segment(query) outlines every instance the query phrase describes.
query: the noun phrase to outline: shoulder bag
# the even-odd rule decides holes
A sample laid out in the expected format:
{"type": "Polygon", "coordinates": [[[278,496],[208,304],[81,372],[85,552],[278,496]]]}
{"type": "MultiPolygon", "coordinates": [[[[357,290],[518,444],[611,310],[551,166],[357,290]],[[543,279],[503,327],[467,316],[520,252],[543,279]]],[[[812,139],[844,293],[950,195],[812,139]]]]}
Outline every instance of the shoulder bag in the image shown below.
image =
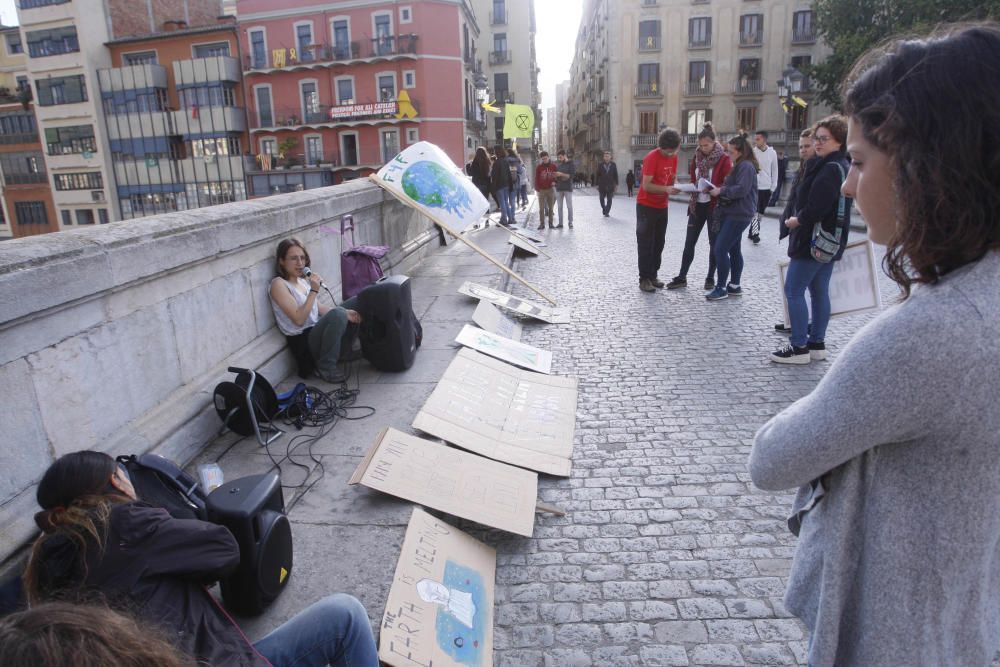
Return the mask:
{"type": "MultiPolygon", "coordinates": [[[[814,225],[810,247],[810,253],[813,259],[821,263],[830,263],[839,251],[841,246],[841,239],[846,212],[846,198],[841,194],[839,198],[836,227],[832,233],[824,230],[820,221],[814,225]]],[[[834,162],[840,173],[842,183],[846,176],[842,165],[838,162],[834,162]]]]}

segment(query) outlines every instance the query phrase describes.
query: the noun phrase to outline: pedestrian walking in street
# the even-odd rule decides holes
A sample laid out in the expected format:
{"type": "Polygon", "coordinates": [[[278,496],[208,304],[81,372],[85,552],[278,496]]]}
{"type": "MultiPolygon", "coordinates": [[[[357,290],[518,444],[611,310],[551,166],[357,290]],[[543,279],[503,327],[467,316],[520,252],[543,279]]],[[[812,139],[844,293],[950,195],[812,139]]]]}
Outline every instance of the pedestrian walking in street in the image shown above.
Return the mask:
{"type": "Polygon", "coordinates": [[[717,278],[714,289],[705,296],[711,301],[742,295],[741,276],[744,263],[741,250],[742,234],[749,226],[755,214],[758,200],[757,176],[759,168],[752,145],[746,135],[737,135],[728,141],[728,150],[734,165],[722,186],[713,188],[710,192],[711,196],[720,198],[711,224],[719,223],[714,250],[717,278]]]}
{"type": "Polygon", "coordinates": [[[636,227],[639,287],[643,292],[652,292],[665,285],[657,276],[661,263],[668,220],[668,195],[680,194],[680,190],[674,187],[678,161],[677,154],[681,141],[680,133],[672,128],[665,128],[658,137],[658,146],[645,156],[642,167],[642,180],[637,197],[636,210],[636,227]]]}
{"type": "Polygon", "coordinates": [[[633,197],[633,192],[636,180],[634,172],[630,169],[625,177],[625,181],[627,188],[629,198],[633,197]]]}
{"type": "Polygon", "coordinates": [[[564,218],[563,213],[564,201],[568,212],[568,228],[573,229],[573,181],[576,174],[576,168],[574,162],[568,159],[565,151],[559,151],[556,167],[556,191],[559,223],[555,228],[562,228],[564,218]]]}
{"type": "MultiPolygon", "coordinates": [[[[710,180],[716,187],[721,186],[732,169],[732,162],[730,156],[718,141],[712,123],[705,123],[698,137],[698,148],[689,165],[689,174],[691,182],[696,184],[702,179],[710,180]]],[[[667,289],[677,289],[687,286],[687,274],[694,257],[696,245],[703,229],[719,201],[706,192],[691,193],[688,209],[687,232],[680,271],[666,286],[667,289]]],[[[704,288],[707,292],[715,287],[715,274],[716,266],[713,250],[718,230],[708,225],[709,253],[708,272],[704,282],[704,288]]]]}
{"type": "Polygon", "coordinates": [[[852,163],[842,192],[855,199],[873,242],[886,245],[884,270],[901,289],[901,300],[858,331],[813,391],[774,417],[758,431],[748,462],[753,485],[769,492],[799,487],[788,526],[799,536],[783,605],[811,631],[806,662],[814,666],[935,665],[988,667],[1000,648],[1000,432],[1000,290],[1000,177],[995,148],[1000,142],[1000,88],[993,84],[1000,69],[1000,25],[992,23],[952,26],[924,39],[907,38],[872,50],[856,64],[844,99],[849,128],[847,146],[852,163]]]}
{"type": "MultiPolygon", "coordinates": [[[[782,213],[779,217],[779,241],[787,237],[790,231],[785,224],[786,220],[794,215],[797,191],[806,174],[817,163],[815,152],[813,148],[812,129],[806,129],[801,132],[798,145],[800,160],[800,165],[793,179],[787,202],[782,213]]],[[[791,327],[782,322],[774,325],[775,332],[791,334],[791,327]]]]}
{"type": "Polygon", "coordinates": [[[603,156],[603,161],[598,167],[596,183],[599,191],[599,198],[604,217],[609,217],[614,194],[619,184],[619,178],[616,164],[611,160],[612,156],[610,151],[604,151],[603,156]]]}
{"type": "MultiPolygon", "coordinates": [[[[485,147],[480,146],[477,149],[474,157],[469,167],[469,174],[473,183],[488,201],[490,196],[491,186],[490,174],[492,165],[489,155],[485,147]]],[[[489,223],[489,210],[488,209],[485,216],[487,227],[489,223]]]]}
{"type": "Polygon", "coordinates": [[[499,224],[506,226],[515,224],[514,212],[510,206],[510,199],[509,195],[512,182],[510,166],[506,159],[506,150],[501,146],[496,146],[494,152],[495,159],[492,165],[490,174],[491,182],[491,190],[500,208],[501,215],[499,224]]]}
{"type": "Polygon", "coordinates": [[[536,167],[534,185],[538,202],[538,211],[539,219],[538,230],[544,229],[547,216],[548,228],[553,228],[554,207],[556,194],[555,190],[557,169],[555,164],[551,162],[548,152],[542,151],[539,155],[539,163],[536,167]]]}
{"type": "Polygon", "coordinates": [[[787,170],[789,162],[788,157],[784,151],[777,151],[778,161],[777,182],[772,192],[768,206],[775,206],[779,203],[783,188],[787,178],[787,170]]]}
{"type": "Polygon", "coordinates": [[[847,120],[841,116],[830,116],[816,123],[812,136],[817,162],[806,174],[796,193],[795,213],[783,223],[790,230],[788,254],[791,259],[784,282],[784,289],[792,331],[789,343],[771,354],[771,361],[788,364],[806,364],[813,360],[826,360],[825,335],[831,312],[829,285],[835,264],[841,258],[847,243],[852,202],[841,194],[841,187],[850,167],[844,146],[847,138],[847,120]],[[839,245],[832,257],[817,252],[817,224],[839,245]],[[808,287],[811,301],[811,313],[806,304],[805,292],[808,287]]]}
{"type": "Polygon", "coordinates": [[[761,219],[770,201],[772,192],[778,181],[778,158],[775,149],[767,144],[769,134],[765,131],[759,130],[755,135],[753,148],[759,168],[757,185],[758,191],[758,200],[755,216],[751,223],[748,237],[755,244],[760,243],[760,231],[761,219]]]}

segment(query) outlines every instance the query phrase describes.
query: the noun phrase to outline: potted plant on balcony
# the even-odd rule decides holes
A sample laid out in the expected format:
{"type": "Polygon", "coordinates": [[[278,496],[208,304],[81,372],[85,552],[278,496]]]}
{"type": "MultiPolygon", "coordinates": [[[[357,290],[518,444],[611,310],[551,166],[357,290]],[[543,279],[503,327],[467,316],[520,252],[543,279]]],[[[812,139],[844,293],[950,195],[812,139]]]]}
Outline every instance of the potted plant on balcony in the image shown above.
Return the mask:
{"type": "Polygon", "coordinates": [[[279,157],[283,160],[286,167],[290,167],[299,165],[298,158],[293,152],[299,144],[299,138],[291,136],[281,141],[278,145],[279,157]]]}

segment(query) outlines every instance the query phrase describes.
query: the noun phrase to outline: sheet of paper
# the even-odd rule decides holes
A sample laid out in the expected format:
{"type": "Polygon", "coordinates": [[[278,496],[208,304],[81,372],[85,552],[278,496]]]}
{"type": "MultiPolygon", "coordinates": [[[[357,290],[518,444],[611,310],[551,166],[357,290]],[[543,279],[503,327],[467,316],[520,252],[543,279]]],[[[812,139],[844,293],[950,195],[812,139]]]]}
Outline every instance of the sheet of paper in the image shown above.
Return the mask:
{"type": "Polygon", "coordinates": [[[505,362],[540,373],[551,374],[552,352],[504,337],[471,325],[465,325],[455,340],[459,343],[505,362]]]}
{"type": "Polygon", "coordinates": [[[569,310],[549,306],[526,300],[507,293],[496,290],[474,282],[465,282],[460,287],[458,291],[463,294],[491,302],[498,306],[532,318],[551,323],[567,323],[571,320],[569,310]]]}
{"type": "Polygon", "coordinates": [[[564,477],[570,475],[577,402],[577,379],[539,374],[513,366],[464,347],[456,356],[413,421],[414,427],[463,448],[493,459],[545,473],[564,477]]]}
{"type": "Polygon", "coordinates": [[[513,340],[519,341],[522,334],[522,325],[513,318],[505,314],[498,308],[490,302],[485,300],[480,300],[472,316],[473,321],[481,328],[513,340]]]}
{"type": "Polygon", "coordinates": [[[442,444],[422,439],[388,427],[381,432],[350,480],[350,484],[362,484],[370,488],[466,519],[528,537],[532,536],[537,498],[537,473],[495,461],[442,444]]]}
{"type": "Polygon", "coordinates": [[[688,183],[676,184],[675,187],[683,192],[690,193],[702,192],[713,189],[715,186],[709,180],[702,178],[696,183],[688,183]]]}
{"type": "Polygon", "coordinates": [[[379,660],[394,667],[416,667],[445,666],[488,667],[492,665],[496,558],[495,550],[419,508],[414,508],[407,529],[385,607],[379,635],[379,660]]]}

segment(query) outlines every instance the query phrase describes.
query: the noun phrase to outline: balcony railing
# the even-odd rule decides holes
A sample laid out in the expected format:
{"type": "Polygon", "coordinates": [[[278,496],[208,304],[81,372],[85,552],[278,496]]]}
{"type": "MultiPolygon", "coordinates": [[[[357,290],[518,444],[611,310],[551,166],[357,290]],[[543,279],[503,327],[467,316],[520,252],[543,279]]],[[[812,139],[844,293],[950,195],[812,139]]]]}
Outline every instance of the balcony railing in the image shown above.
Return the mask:
{"type": "Polygon", "coordinates": [[[741,95],[762,94],[764,90],[763,80],[757,79],[739,79],[734,86],[734,94],[741,95]]]}
{"type": "MultiPolygon", "coordinates": [[[[268,114],[262,114],[258,111],[248,111],[247,115],[252,129],[279,127],[294,128],[305,125],[332,124],[369,120],[396,120],[395,115],[398,111],[398,105],[394,99],[386,102],[373,102],[363,101],[331,105],[322,103],[316,111],[307,112],[304,116],[300,107],[277,107],[268,114]],[[339,114],[333,118],[330,110],[339,107],[356,107],[350,115],[339,114]],[[371,107],[370,113],[365,107],[371,107]]],[[[419,102],[411,97],[411,103],[419,108],[419,102]]]]}
{"type": "Polygon", "coordinates": [[[505,11],[499,12],[490,11],[489,18],[490,16],[490,25],[506,25],[508,22],[508,13],[505,8],[505,11]]]}
{"type": "Polygon", "coordinates": [[[498,91],[494,94],[495,96],[495,102],[502,104],[511,103],[515,103],[515,93],[512,91],[498,91]]]}
{"type": "Polygon", "coordinates": [[[48,6],[68,3],[71,0],[19,0],[18,5],[20,9],[28,9],[48,6]]]}
{"type": "Polygon", "coordinates": [[[37,143],[39,140],[39,135],[36,133],[18,133],[14,134],[0,134],[0,144],[26,144],[37,143]]]}
{"type": "Polygon", "coordinates": [[[638,51],[656,51],[661,49],[661,39],[659,35],[651,36],[640,37],[638,47],[638,51]]]}
{"type": "Polygon", "coordinates": [[[758,46],[762,45],[763,37],[762,31],[754,31],[750,32],[740,32],[740,46],[758,46]]]}
{"type": "Polygon", "coordinates": [[[645,6],[657,6],[658,4],[658,0],[642,0],[642,5],[645,6]]]}
{"type": "Polygon", "coordinates": [[[635,86],[634,96],[638,98],[647,98],[662,97],[662,93],[658,83],[640,83],[635,86]]]}
{"type": "Polygon", "coordinates": [[[418,35],[412,34],[394,35],[373,38],[371,57],[376,57],[394,55],[416,54],[416,46],[418,35]]]}
{"type": "Polygon", "coordinates": [[[244,70],[267,69],[276,69],[316,65],[320,64],[397,55],[415,55],[417,51],[418,34],[406,34],[377,37],[370,40],[370,48],[366,53],[361,42],[356,41],[331,45],[319,44],[310,45],[293,60],[290,49],[276,49],[266,52],[246,55],[244,59],[244,70]]]}
{"type": "Polygon", "coordinates": [[[810,28],[806,29],[793,29],[792,38],[792,44],[799,44],[814,43],[816,40],[816,33],[814,29],[810,28]]]}
{"type": "Polygon", "coordinates": [[[489,54],[489,65],[510,64],[512,59],[511,51],[507,50],[501,51],[491,51],[489,54]]]}
{"type": "Polygon", "coordinates": [[[707,48],[711,48],[712,42],[710,36],[709,38],[697,39],[689,39],[689,48],[694,49],[707,48]]]}
{"type": "Polygon", "coordinates": [[[3,176],[4,182],[8,185],[44,184],[48,182],[47,173],[28,173],[4,172],[3,176]]]}
{"type": "Polygon", "coordinates": [[[711,82],[689,81],[685,85],[684,94],[688,96],[711,96],[713,93],[713,87],[711,82]]]}
{"type": "Polygon", "coordinates": [[[641,134],[639,135],[632,135],[630,144],[632,148],[649,148],[651,149],[657,146],[658,138],[658,134],[641,134]]]}

